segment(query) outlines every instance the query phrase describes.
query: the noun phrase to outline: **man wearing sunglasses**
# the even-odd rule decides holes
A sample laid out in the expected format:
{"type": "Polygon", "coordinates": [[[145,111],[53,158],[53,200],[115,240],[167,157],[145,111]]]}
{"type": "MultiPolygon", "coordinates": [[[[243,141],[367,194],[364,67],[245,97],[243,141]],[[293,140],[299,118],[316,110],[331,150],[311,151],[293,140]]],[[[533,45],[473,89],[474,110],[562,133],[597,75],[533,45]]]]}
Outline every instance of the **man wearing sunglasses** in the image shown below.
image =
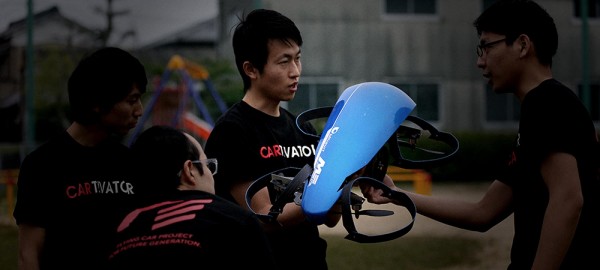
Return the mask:
{"type": "Polygon", "coordinates": [[[189,269],[198,268],[223,269],[237,269],[249,267],[251,269],[274,269],[274,260],[264,232],[257,218],[239,206],[215,195],[213,175],[217,173],[218,164],[215,158],[207,158],[198,141],[188,134],[168,126],[153,126],[140,134],[131,147],[138,183],[138,202],[128,210],[118,227],[114,229],[117,236],[109,258],[109,269],[189,269]],[[232,259],[228,259],[228,254],[236,254],[232,259]]]}

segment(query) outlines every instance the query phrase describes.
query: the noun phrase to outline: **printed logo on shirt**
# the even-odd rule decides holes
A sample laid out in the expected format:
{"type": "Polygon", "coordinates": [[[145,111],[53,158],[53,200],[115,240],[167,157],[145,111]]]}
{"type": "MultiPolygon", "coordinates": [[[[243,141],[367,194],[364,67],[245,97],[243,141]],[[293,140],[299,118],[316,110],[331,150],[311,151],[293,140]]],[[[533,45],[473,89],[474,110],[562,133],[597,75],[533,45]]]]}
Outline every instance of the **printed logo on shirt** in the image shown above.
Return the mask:
{"type": "Polygon", "coordinates": [[[515,145],[510,155],[507,163],[509,166],[513,166],[517,161],[516,149],[520,147],[520,133],[518,133],[515,141],[515,145]]]}
{"type": "Polygon", "coordinates": [[[517,161],[517,159],[515,151],[512,151],[510,157],[509,155],[508,165],[510,166],[514,165],[517,161]]]}
{"type": "Polygon", "coordinates": [[[151,225],[151,230],[156,230],[156,229],[180,222],[193,219],[196,217],[196,213],[204,208],[206,204],[212,203],[213,199],[198,199],[196,200],[189,200],[185,201],[181,200],[175,201],[168,201],[151,205],[147,207],[137,209],[129,213],[122,221],[117,230],[119,232],[124,230],[141,214],[145,212],[160,208],[156,213],[156,217],[153,219],[155,223],[151,225]]]}
{"type": "Polygon", "coordinates": [[[268,146],[264,146],[259,149],[259,153],[262,158],[266,159],[275,157],[294,158],[298,158],[309,157],[314,156],[315,152],[315,147],[312,143],[310,146],[305,145],[289,146],[276,145],[268,146]]]}
{"type": "Polygon", "coordinates": [[[70,185],[66,187],[66,196],[71,199],[83,196],[98,194],[134,194],[133,189],[133,184],[129,182],[125,181],[91,181],[87,182],[79,183],[76,185],[70,185]]]}
{"type": "Polygon", "coordinates": [[[196,248],[201,248],[202,246],[200,242],[193,240],[194,235],[190,233],[167,233],[163,234],[151,234],[133,237],[117,244],[114,250],[109,257],[110,260],[115,256],[124,251],[137,248],[144,247],[149,247],[171,245],[183,245],[190,246],[196,248]]]}
{"type": "Polygon", "coordinates": [[[193,239],[194,234],[188,233],[177,233],[177,232],[157,234],[152,233],[154,230],[181,222],[194,219],[197,213],[204,208],[206,204],[212,203],[213,199],[197,199],[195,200],[187,200],[167,201],[136,209],[128,214],[122,221],[118,227],[116,232],[121,232],[126,229],[142,214],[155,215],[150,224],[143,224],[150,226],[150,232],[139,235],[123,241],[117,244],[110,257],[111,258],[120,253],[127,250],[137,248],[158,246],[171,245],[183,245],[201,249],[201,243],[193,239]]]}

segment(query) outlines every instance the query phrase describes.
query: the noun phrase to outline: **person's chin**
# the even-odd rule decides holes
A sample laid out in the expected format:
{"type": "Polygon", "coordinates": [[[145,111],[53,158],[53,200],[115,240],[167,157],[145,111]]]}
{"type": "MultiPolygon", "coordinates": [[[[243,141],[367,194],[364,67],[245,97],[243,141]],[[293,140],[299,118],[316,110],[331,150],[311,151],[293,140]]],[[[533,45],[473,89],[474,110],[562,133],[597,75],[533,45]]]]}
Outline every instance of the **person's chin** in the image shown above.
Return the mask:
{"type": "Polygon", "coordinates": [[[500,85],[496,83],[490,78],[487,83],[487,84],[492,91],[497,94],[510,93],[514,92],[513,91],[513,89],[504,85],[500,85]]]}
{"type": "Polygon", "coordinates": [[[133,122],[129,124],[125,127],[123,128],[127,134],[128,130],[129,131],[134,129],[138,124],[138,122],[136,121],[134,122],[133,122]]]}
{"type": "Polygon", "coordinates": [[[286,101],[290,101],[294,99],[295,95],[296,92],[290,92],[289,94],[282,98],[284,99],[281,100],[286,101]]]}
{"type": "Polygon", "coordinates": [[[130,128],[129,126],[118,129],[115,129],[113,133],[115,134],[113,135],[120,137],[124,137],[128,135],[128,133],[134,128],[130,128]]]}

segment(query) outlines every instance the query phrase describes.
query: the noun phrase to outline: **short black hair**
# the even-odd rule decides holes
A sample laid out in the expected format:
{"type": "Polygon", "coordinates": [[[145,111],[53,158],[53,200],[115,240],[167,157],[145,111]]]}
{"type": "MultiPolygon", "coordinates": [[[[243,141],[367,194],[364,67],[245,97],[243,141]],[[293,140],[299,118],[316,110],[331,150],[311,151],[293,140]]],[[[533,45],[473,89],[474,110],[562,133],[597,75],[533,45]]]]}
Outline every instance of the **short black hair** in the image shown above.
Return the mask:
{"type": "Polygon", "coordinates": [[[495,2],[480,15],[473,23],[479,36],[483,32],[490,32],[505,35],[507,44],[511,44],[522,34],[528,35],[534,45],[537,56],[541,64],[551,66],[553,57],[556,53],[558,45],[558,33],[553,19],[545,9],[535,2],[530,0],[500,0],[495,2]]]}
{"type": "Polygon", "coordinates": [[[299,30],[291,19],[274,10],[260,9],[252,10],[245,18],[242,17],[236,26],[232,42],[236,65],[239,72],[242,77],[244,85],[244,92],[250,88],[250,78],[243,72],[243,62],[248,61],[262,73],[268,57],[268,44],[269,40],[280,40],[288,44],[293,40],[298,46],[302,46],[303,41],[299,30]]]}
{"type": "Polygon", "coordinates": [[[146,92],[147,78],[145,69],[138,59],[128,52],[122,49],[114,47],[106,47],[100,49],[85,57],[80,61],[70,76],[68,83],[68,90],[71,113],[72,120],[85,125],[94,123],[99,120],[99,115],[93,111],[94,107],[99,107],[102,112],[110,110],[114,105],[128,96],[134,86],[137,86],[141,93],[146,92]]]}
{"type": "MultiPolygon", "coordinates": [[[[169,191],[175,191],[180,184],[180,178],[178,174],[186,160],[198,160],[200,156],[199,151],[183,132],[175,128],[167,126],[157,125],[149,128],[142,132],[132,144],[131,149],[137,176],[138,176],[138,192],[144,194],[169,191]]],[[[201,166],[198,166],[201,173],[203,173],[201,166]]]]}

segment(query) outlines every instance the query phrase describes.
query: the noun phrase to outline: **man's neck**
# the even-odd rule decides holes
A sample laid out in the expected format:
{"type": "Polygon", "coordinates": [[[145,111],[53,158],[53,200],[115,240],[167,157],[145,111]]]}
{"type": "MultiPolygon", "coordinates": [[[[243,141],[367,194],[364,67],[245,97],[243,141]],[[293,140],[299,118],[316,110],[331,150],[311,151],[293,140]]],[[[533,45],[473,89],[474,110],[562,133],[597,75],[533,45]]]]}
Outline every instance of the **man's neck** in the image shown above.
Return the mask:
{"type": "Polygon", "coordinates": [[[84,146],[94,146],[100,143],[108,138],[109,134],[105,130],[101,129],[94,125],[90,125],[86,126],[79,124],[81,123],[74,122],[67,128],[67,132],[75,141],[84,146]]]}
{"type": "Polygon", "coordinates": [[[552,72],[550,67],[543,66],[532,70],[532,72],[523,73],[521,77],[521,82],[518,86],[517,92],[515,93],[519,100],[523,101],[524,97],[532,90],[538,86],[543,82],[549,79],[553,78],[552,72]]]}
{"type": "Polygon", "coordinates": [[[279,109],[280,107],[280,101],[271,100],[262,96],[258,96],[251,93],[247,92],[244,96],[242,100],[252,107],[266,114],[276,117],[280,115],[279,109]]]}

